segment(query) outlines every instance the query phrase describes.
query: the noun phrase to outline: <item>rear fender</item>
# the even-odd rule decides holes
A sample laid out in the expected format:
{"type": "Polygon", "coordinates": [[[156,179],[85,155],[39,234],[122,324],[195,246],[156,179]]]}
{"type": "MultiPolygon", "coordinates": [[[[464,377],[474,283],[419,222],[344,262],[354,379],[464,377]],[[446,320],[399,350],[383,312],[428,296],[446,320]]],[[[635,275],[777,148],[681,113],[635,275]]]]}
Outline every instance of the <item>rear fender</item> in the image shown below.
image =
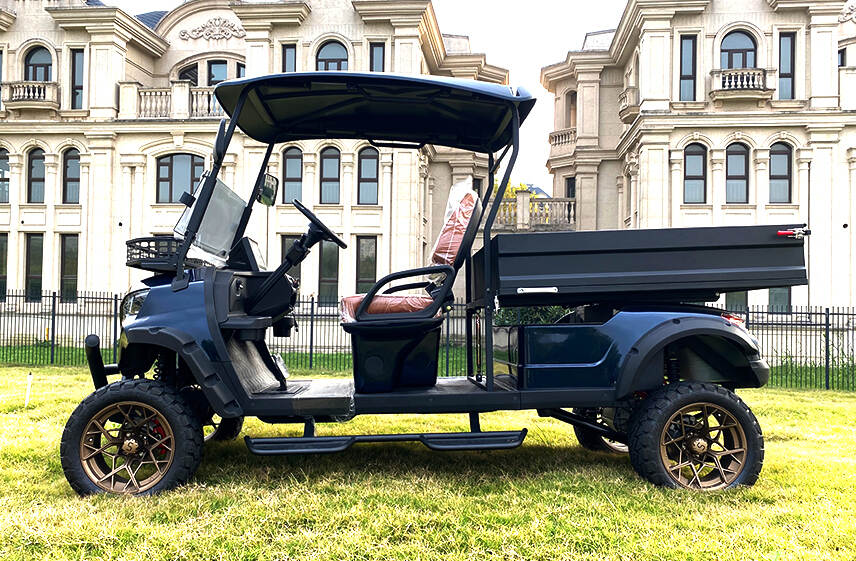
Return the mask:
{"type": "Polygon", "coordinates": [[[130,347],[137,345],[160,347],[173,351],[186,363],[215,412],[222,417],[235,417],[243,415],[243,409],[234,393],[227,383],[219,365],[211,361],[193,337],[181,331],[171,328],[133,327],[124,330],[130,347]]]}
{"type": "MultiPolygon", "coordinates": [[[[664,380],[664,352],[668,346],[686,340],[688,345],[697,343],[711,337],[718,338],[734,346],[746,361],[745,367],[736,369],[733,373],[726,374],[728,383],[736,387],[761,387],[767,382],[768,370],[761,359],[759,350],[747,332],[718,317],[683,316],[674,318],[655,327],[639,339],[632,347],[620,369],[616,389],[616,399],[623,399],[631,396],[634,392],[651,390],[662,385],[664,380]]],[[[715,361],[717,357],[708,355],[708,358],[715,361]]]]}

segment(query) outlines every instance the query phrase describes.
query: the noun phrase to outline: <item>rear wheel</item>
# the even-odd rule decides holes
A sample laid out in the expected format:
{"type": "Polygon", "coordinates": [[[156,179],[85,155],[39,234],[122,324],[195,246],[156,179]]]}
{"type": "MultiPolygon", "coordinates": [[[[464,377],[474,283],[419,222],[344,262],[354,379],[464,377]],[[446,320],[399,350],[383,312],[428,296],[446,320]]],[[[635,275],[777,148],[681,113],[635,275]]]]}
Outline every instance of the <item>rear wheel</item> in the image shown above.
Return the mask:
{"type": "Polygon", "coordinates": [[[731,391],[718,385],[693,382],[672,383],[651,394],[636,410],[631,423],[628,440],[631,463],[639,475],[657,485],[675,488],[679,487],[698,490],[716,490],[755,484],[763,464],[764,448],[763,436],[757,420],[745,403],[731,391]]]}
{"type": "MultiPolygon", "coordinates": [[[[627,453],[628,449],[626,445],[619,442],[608,439],[598,432],[582,426],[574,426],[573,429],[576,437],[581,446],[587,450],[619,454],[627,453]]],[[[594,422],[603,423],[603,408],[574,408],[572,412],[594,422]]]]}
{"type": "Polygon", "coordinates": [[[113,383],[98,390],[85,399],[73,412],[63,432],[60,450],[63,470],[72,488],[81,495],[104,493],[146,495],[173,488],[188,481],[199,465],[203,438],[201,427],[190,406],[175,390],[157,381],[139,379],[113,383]]]}

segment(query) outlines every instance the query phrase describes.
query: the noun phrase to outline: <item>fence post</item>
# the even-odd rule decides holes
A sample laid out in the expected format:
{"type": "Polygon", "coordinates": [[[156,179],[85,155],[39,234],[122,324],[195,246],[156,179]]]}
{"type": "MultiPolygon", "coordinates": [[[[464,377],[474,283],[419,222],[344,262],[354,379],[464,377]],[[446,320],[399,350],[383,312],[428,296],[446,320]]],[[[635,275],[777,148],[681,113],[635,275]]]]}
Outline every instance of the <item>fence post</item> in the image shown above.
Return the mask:
{"type": "Polygon", "coordinates": [[[309,370],[313,369],[314,340],[314,331],[315,309],[315,299],[313,294],[310,301],[310,323],[309,346],[309,370]]]}
{"type": "Polygon", "coordinates": [[[827,306],[825,309],[825,387],[828,391],[830,388],[830,317],[830,310],[827,306]]]}
{"type": "Polygon", "coordinates": [[[745,310],[745,326],[747,330],[749,329],[750,325],[750,309],[747,304],[747,306],[745,310]]]}
{"type": "Polygon", "coordinates": [[[113,334],[112,351],[112,360],[114,364],[117,362],[117,350],[118,328],[118,297],[115,293],[113,296],[113,331],[112,336],[113,334]]]}
{"type": "Polygon", "coordinates": [[[50,364],[55,364],[56,333],[56,291],[52,292],[51,309],[51,337],[50,360],[50,364]]]}

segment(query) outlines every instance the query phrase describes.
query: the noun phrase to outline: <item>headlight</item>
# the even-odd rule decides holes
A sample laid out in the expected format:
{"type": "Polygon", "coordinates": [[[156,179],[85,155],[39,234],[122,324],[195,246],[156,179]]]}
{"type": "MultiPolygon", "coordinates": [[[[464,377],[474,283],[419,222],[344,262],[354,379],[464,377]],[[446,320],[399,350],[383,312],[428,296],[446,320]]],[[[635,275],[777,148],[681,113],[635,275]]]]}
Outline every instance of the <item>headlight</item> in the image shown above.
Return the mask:
{"type": "Polygon", "coordinates": [[[149,292],[149,289],[143,289],[141,290],[133,291],[126,295],[122,300],[119,312],[120,316],[120,323],[124,323],[126,317],[133,317],[137,315],[141,309],[146,298],[149,292]]]}

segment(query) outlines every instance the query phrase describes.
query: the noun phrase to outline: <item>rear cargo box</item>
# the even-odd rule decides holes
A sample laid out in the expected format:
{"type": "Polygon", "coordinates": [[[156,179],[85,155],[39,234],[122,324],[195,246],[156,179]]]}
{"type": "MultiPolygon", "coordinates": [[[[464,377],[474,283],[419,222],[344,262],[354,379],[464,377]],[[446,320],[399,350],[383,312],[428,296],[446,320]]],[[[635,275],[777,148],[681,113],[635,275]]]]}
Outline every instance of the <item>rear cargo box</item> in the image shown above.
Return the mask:
{"type": "MultiPolygon", "coordinates": [[[[664,302],[713,301],[719,293],[807,284],[803,239],[778,235],[779,231],[802,227],[802,225],[780,225],[776,226],[752,226],[511,234],[499,234],[492,239],[493,266],[491,271],[492,283],[501,306],[524,306],[553,304],[576,305],[598,302],[657,301],[664,302]]],[[[473,258],[473,283],[475,300],[484,301],[484,252],[483,248],[473,258]]]]}

